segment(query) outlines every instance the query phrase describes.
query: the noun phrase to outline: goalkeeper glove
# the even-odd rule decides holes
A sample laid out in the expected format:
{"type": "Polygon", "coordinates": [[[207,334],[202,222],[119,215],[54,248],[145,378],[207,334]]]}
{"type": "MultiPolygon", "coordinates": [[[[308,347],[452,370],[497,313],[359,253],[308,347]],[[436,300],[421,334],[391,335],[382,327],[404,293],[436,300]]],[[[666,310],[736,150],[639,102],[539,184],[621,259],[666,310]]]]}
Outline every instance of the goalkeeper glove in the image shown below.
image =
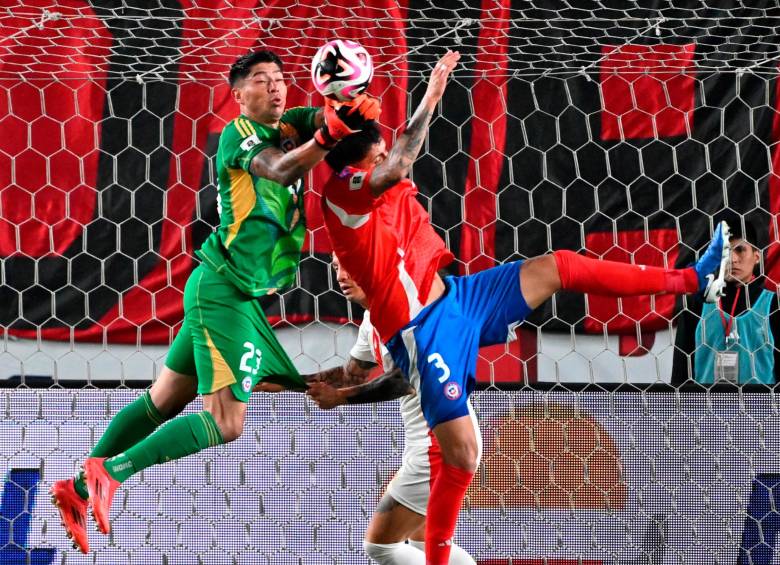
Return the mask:
{"type": "Polygon", "coordinates": [[[327,100],[324,109],[324,124],[314,135],[315,141],[324,149],[332,149],[339,140],[362,129],[367,121],[374,120],[380,116],[381,108],[378,99],[362,94],[351,101],[339,104],[327,100]]]}
{"type": "Polygon", "coordinates": [[[381,113],[381,108],[379,99],[365,94],[361,94],[351,101],[344,104],[344,105],[349,107],[348,115],[352,115],[356,113],[362,116],[365,121],[378,119],[381,113]]]}

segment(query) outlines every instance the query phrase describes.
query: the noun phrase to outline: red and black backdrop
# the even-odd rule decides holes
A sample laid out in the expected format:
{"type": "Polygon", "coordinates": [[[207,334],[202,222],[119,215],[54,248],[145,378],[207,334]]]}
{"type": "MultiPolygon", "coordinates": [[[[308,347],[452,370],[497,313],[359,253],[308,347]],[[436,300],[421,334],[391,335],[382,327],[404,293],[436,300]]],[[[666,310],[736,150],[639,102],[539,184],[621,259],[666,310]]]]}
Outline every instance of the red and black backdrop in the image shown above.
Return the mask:
{"type": "MultiPolygon", "coordinates": [[[[140,1],[85,2],[70,0],[57,3],[60,18],[38,26],[49,2],[27,2],[0,19],[0,325],[17,336],[123,342],[167,343],[181,320],[182,288],[194,264],[193,253],[217,222],[213,161],[220,129],[237,113],[223,79],[232,60],[251,48],[268,47],[282,54],[290,80],[289,105],[315,103],[306,70],[315,48],[334,36],[360,40],[373,52],[378,72],[370,91],[383,98],[383,124],[390,139],[423,94],[429,68],[446,48],[458,48],[464,56],[430,131],[425,153],[414,167],[414,178],[436,226],[458,258],[452,272],[475,272],[500,262],[567,248],[613,259],[682,266],[691,263],[708,239],[713,217],[727,209],[756,224],[763,244],[776,241],[773,219],[780,207],[777,143],[779,131],[774,15],[757,5],[755,9],[662,10],[666,3],[625,11],[583,1],[468,0],[451,9],[431,7],[430,2],[379,0],[361,8],[280,1],[197,2],[162,0],[152,10],[140,1]]],[[[317,190],[326,171],[317,169],[310,178],[307,205],[309,232],[299,286],[281,296],[264,298],[270,317],[281,324],[345,319],[349,313],[328,269],[329,244],[318,213],[317,190]]],[[[608,331],[634,335],[667,327],[677,306],[673,298],[606,300],[564,294],[535,314],[533,321],[551,330],[608,331]]],[[[776,247],[768,245],[767,272],[776,281],[776,247]]]]}

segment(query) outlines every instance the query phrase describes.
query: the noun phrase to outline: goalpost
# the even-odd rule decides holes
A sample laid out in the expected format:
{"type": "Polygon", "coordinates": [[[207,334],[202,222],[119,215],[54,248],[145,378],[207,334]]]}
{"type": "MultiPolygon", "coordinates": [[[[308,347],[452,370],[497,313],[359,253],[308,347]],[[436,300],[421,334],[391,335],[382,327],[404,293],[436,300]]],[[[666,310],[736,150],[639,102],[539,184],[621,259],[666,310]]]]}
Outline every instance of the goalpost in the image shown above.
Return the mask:
{"type": "MultiPolygon", "coordinates": [[[[396,402],[322,412],[299,394],[257,395],[250,403],[246,434],[234,443],[142,472],[115,501],[114,533],[108,539],[91,532],[92,556],[72,552],[45,493],[52,482],[75,471],[113,415],[156,377],[182,316],[182,290],[196,250],[217,222],[214,155],[220,130],[238,112],[224,78],[231,63],[248,49],[271,48],[281,56],[288,81],[288,106],[319,105],[307,68],[316,48],[331,38],[354,39],[370,49],[377,70],[369,92],[383,99],[382,128],[390,142],[422,95],[431,66],[447,47],[463,54],[412,174],[434,224],[458,259],[450,274],[473,273],[500,263],[565,248],[607,259],[672,267],[693,263],[723,210],[757,231],[767,288],[776,291],[780,103],[777,76],[779,10],[772,2],[626,5],[621,2],[473,0],[447,3],[375,1],[365,3],[232,0],[68,2],[12,2],[0,7],[0,164],[0,471],[5,475],[0,518],[0,561],[12,563],[212,564],[368,563],[360,542],[370,514],[401,460],[403,432],[396,402]]],[[[456,540],[483,565],[677,563],[768,565],[777,559],[780,418],[773,388],[757,386],[708,389],[672,382],[677,321],[688,302],[670,297],[619,299],[561,294],[542,306],[506,345],[481,350],[474,401],[485,437],[485,455],[460,517],[456,540]]],[[[329,247],[317,201],[325,172],[317,168],[306,180],[307,239],[296,288],[261,300],[286,350],[302,372],[344,363],[362,313],[341,297],[329,264],[329,247]]]]}

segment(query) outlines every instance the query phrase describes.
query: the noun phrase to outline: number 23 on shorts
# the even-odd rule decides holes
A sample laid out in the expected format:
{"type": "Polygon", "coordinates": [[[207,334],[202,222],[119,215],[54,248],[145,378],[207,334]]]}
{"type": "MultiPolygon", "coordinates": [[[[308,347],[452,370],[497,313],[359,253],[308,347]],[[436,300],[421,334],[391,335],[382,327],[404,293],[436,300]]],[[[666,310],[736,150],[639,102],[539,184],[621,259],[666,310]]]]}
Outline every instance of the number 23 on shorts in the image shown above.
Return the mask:
{"type": "Polygon", "coordinates": [[[247,350],[241,357],[239,369],[243,372],[252,375],[257,375],[261,364],[262,357],[262,353],[261,349],[255,347],[254,343],[247,341],[242,345],[247,350]],[[254,366],[250,365],[250,364],[254,358],[254,366]]]}

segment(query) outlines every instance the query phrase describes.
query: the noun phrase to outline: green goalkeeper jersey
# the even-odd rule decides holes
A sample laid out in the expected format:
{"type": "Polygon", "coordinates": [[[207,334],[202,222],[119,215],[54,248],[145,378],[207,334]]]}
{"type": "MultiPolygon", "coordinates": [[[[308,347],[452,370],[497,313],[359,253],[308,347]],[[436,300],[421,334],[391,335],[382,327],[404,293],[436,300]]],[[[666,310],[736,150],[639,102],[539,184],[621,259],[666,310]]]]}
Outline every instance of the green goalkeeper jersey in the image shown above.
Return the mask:
{"type": "Polygon", "coordinates": [[[221,134],[216,158],[218,185],[218,207],[220,222],[218,229],[210,235],[196,254],[210,267],[225,276],[241,291],[251,296],[259,296],[274,290],[291,286],[294,282],[305,234],[305,223],[302,179],[287,187],[267,179],[255,176],[249,171],[252,158],[262,150],[272,146],[288,151],[311,139],[315,131],[315,116],[318,108],[299,107],[286,110],[277,129],[257,123],[242,115],[227,124],[221,134]]]}

